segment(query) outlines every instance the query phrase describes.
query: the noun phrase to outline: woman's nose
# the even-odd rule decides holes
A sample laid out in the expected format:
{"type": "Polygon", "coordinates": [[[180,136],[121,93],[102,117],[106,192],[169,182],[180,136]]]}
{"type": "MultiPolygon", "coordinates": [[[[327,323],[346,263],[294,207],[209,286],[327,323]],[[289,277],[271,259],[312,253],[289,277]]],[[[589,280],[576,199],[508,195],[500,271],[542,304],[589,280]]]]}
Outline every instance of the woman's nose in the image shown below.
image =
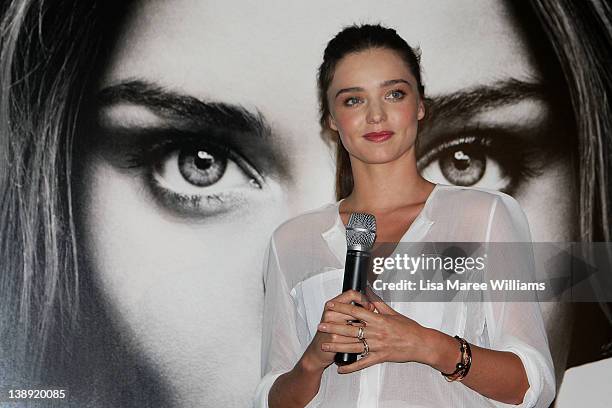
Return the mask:
{"type": "Polygon", "coordinates": [[[386,120],[386,114],[384,108],[381,104],[377,102],[369,103],[368,109],[366,115],[366,120],[368,124],[376,124],[382,122],[386,120]]]}

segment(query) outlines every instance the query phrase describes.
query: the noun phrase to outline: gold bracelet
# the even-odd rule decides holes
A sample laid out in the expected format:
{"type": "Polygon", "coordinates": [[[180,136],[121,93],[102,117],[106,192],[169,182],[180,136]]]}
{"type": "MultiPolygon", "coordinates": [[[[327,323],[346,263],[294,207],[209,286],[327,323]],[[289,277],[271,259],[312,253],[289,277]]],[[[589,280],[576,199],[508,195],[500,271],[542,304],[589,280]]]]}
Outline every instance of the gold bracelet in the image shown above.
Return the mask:
{"type": "Polygon", "coordinates": [[[472,357],[470,345],[463,339],[456,335],[454,337],[460,344],[459,349],[461,352],[461,356],[460,361],[456,365],[456,370],[452,373],[448,374],[441,372],[441,373],[445,378],[448,382],[457,381],[462,381],[468,373],[471,366],[472,357]]]}

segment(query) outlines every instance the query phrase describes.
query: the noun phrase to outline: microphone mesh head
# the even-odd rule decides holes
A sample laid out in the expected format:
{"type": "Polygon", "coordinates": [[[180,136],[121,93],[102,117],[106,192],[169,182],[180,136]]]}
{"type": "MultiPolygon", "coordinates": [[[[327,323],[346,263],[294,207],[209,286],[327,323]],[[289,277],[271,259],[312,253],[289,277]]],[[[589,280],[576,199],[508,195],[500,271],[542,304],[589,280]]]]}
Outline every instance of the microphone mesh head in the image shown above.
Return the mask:
{"type": "Polygon", "coordinates": [[[349,218],[348,224],[346,228],[346,233],[347,247],[349,250],[370,251],[376,239],[376,220],[374,215],[365,213],[352,213],[349,218]]]}

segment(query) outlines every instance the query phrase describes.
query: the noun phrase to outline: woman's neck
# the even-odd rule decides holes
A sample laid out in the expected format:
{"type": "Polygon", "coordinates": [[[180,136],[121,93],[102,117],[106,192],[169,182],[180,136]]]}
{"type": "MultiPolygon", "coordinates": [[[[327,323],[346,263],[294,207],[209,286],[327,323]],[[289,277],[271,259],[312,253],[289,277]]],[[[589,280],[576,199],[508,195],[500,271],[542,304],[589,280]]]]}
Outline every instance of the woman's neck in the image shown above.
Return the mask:
{"type": "Polygon", "coordinates": [[[391,162],[382,164],[370,164],[357,160],[351,161],[354,184],[353,192],[343,201],[342,205],[346,210],[357,211],[386,212],[425,201],[435,185],[426,180],[418,173],[413,148],[404,156],[391,162]]]}

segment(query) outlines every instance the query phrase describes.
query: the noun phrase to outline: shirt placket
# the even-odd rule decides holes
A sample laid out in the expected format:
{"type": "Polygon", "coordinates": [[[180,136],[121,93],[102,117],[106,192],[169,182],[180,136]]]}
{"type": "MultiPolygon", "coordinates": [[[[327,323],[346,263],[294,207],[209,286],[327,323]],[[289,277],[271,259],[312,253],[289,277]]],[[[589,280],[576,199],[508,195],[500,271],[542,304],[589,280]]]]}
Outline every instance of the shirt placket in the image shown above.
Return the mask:
{"type": "Polygon", "coordinates": [[[375,364],[375,365],[364,369],[361,371],[360,380],[359,394],[357,402],[357,408],[378,408],[379,404],[380,386],[380,377],[382,368],[382,364],[375,364]]]}

